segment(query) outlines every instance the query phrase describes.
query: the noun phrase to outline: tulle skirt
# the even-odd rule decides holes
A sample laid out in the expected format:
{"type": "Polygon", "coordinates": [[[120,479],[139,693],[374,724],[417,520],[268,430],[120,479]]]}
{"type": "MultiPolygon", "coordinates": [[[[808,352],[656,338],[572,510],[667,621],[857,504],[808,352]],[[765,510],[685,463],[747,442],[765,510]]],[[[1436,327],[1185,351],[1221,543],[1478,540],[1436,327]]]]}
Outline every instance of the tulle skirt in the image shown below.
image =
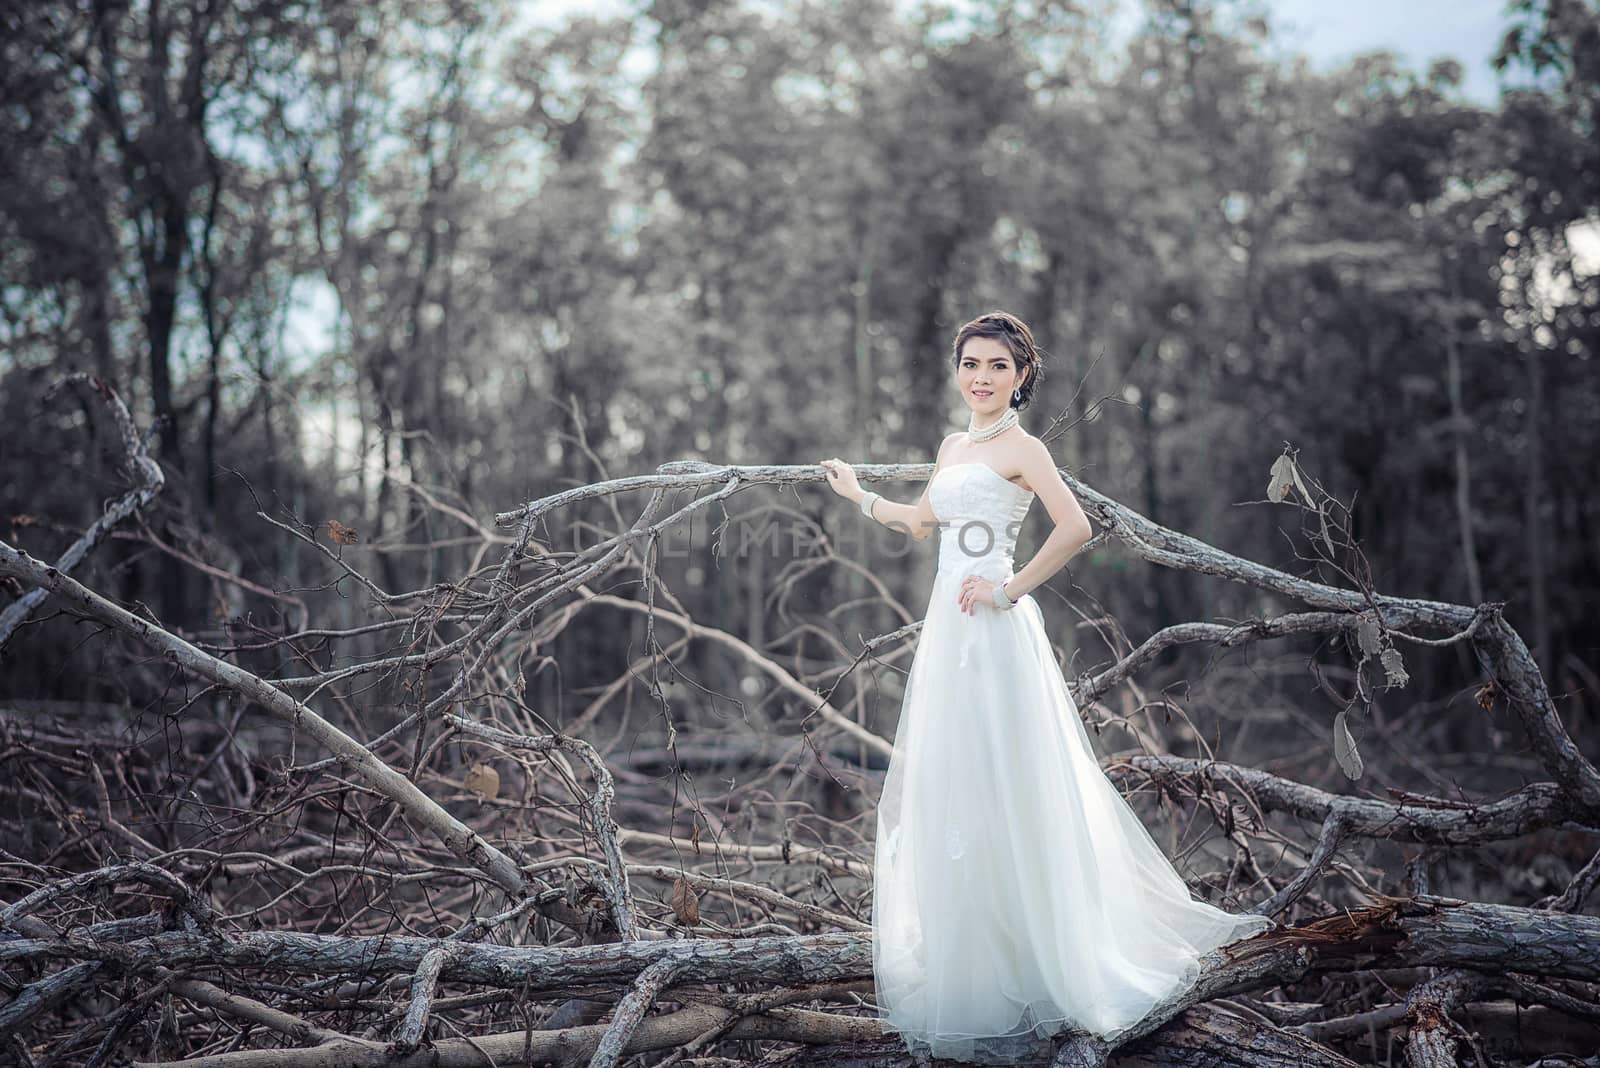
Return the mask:
{"type": "Polygon", "coordinates": [[[1196,979],[1201,954],[1272,926],[1265,916],[1230,913],[1194,898],[1180,875],[1102,770],[1049,645],[1038,605],[1027,595],[1009,612],[981,606],[969,617],[955,603],[959,578],[937,577],[907,683],[889,768],[878,808],[872,910],[876,988],[882,1029],[900,1035],[910,1051],[967,1061],[1003,1064],[1039,1054],[1050,1037],[1074,1029],[1113,1039],[1196,979]]]}

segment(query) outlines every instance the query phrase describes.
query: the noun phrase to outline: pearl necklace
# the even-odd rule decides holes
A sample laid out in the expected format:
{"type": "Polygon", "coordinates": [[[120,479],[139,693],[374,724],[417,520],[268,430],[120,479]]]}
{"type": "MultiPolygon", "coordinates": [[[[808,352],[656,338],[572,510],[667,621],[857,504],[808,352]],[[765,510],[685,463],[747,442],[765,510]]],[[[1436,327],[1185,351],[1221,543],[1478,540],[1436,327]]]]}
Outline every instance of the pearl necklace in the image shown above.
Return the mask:
{"type": "Polygon", "coordinates": [[[968,435],[971,442],[976,443],[987,441],[1019,423],[1018,409],[1008,407],[1005,414],[991,424],[982,428],[978,428],[975,423],[976,413],[972,413],[969,420],[968,435]]]}

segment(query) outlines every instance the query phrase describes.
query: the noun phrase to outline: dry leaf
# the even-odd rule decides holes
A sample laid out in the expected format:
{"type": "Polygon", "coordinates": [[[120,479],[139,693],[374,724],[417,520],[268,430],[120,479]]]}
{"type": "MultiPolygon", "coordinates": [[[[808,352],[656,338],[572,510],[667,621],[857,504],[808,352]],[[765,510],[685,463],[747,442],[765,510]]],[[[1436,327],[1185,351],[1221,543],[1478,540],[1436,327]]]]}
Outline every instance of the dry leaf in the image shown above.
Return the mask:
{"type": "Polygon", "coordinates": [[[1292,461],[1286,453],[1280,455],[1274,462],[1270,470],[1267,494],[1269,500],[1275,503],[1285,501],[1288,492],[1295,484],[1292,461]]]}
{"type": "Polygon", "coordinates": [[[1360,778],[1365,768],[1347,721],[1347,710],[1341,709],[1335,718],[1333,739],[1335,756],[1343,772],[1352,780],[1360,778]]]}
{"type": "Polygon", "coordinates": [[[697,898],[688,880],[680,875],[674,881],[671,904],[676,918],[680,924],[687,926],[699,925],[697,898]]]}
{"type": "Polygon", "coordinates": [[[471,765],[463,780],[464,787],[484,800],[494,799],[498,794],[500,783],[500,776],[493,766],[481,762],[471,765]]]}
{"type": "Polygon", "coordinates": [[[1331,532],[1326,512],[1319,505],[1317,509],[1320,522],[1320,532],[1327,550],[1329,559],[1334,559],[1337,555],[1337,550],[1331,532]]]}
{"type": "Polygon", "coordinates": [[[1380,637],[1380,630],[1375,615],[1368,610],[1359,616],[1357,633],[1359,646],[1363,657],[1368,657],[1378,652],[1381,644],[1380,637]]]}
{"type": "Polygon", "coordinates": [[[328,537],[334,543],[342,546],[356,544],[359,540],[357,531],[353,528],[342,525],[337,520],[329,519],[326,524],[328,537]]]}
{"type": "Polygon", "coordinates": [[[1403,686],[1409,682],[1409,676],[1404,668],[1401,654],[1393,645],[1383,650],[1380,659],[1387,676],[1386,687],[1403,686]]]}
{"type": "Polygon", "coordinates": [[[1297,465],[1291,457],[1288,464],[1288,471],[1295,487],[1302,497],[1308,504],[1313,502],[1312,496],[1302,479],[1297,465]]]}
{"type": "Polygon", "coordinates": [[[1495,680],[1491,679],[1481,685],[1475,693],[1475,698],[1481,709],[1488,711],[1492,710],[1495,699],[1498,694],[1498,687],[1495,680]]]}

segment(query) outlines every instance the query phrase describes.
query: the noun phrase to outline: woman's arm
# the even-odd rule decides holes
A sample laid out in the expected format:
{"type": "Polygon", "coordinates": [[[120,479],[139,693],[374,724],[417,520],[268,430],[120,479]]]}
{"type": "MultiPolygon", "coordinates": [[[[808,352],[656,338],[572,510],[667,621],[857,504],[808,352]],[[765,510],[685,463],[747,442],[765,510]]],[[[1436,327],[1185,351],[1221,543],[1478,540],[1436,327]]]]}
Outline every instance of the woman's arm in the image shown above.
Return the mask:
{"type": "Polygon", "coordinates": [[[915,540],[924,540],[929,537],[938,524],[929,503],[927,490],[925,490],[914,504],[902,504],[881,497],[872,504],[872,518],[885,526],[908,534],[915,540]]]}
{"type": "MultiPolygon", "coordinates": [[[[937,529],[938,521],[931,507],[927,485],[914,504],[897,503],[881,496],[872,505],[872,518],[881,524],[908,534],[915,540],[926,540],[937,529]]],[[[827,461],[824,466],[832,465],[834,473],[830,473],[830,485],[842,496],[858,505],[865,495],[849,466],[837,461],[827,461]]],[[[950,442],[959,436],[959,432],[947,436],[941,444],[936,459],[934,475],[938,473],[950,442]]]]}
{"type": "Polygon", "coordinates": [[[1006,597],[1014,601],[1042,585],[1068,562],[1093,537],[1093,529],[1079,502],[1061,477],[1047,446],[1036,438],[1028,443],[1022,463],[1022,474],[1045,506],[1055,524],[1053,529],[1035,555],[1004,586],[1006,597]]]}

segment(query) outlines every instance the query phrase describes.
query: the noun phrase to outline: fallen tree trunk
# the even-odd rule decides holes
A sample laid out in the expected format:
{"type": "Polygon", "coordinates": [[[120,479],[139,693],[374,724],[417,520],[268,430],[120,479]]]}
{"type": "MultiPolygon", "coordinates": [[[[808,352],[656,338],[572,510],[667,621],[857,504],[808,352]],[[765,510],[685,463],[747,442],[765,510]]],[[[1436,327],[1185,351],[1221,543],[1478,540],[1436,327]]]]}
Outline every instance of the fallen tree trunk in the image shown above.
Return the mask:
{"type": "MultiPolygon", "coordinates": [[[[429,992],[437,982],[538,993],[597,986],[622,990],[652,969],[671,971],[671,984],[729,983],[797,986],[872,977],[871,942],[859,935],[835,934],[800,937],[615,944],[570,948],[454,944],[445,954],[438,942],[420,939],[378,939],[262,931],[224,935],[195,931],[172,931],[124,942],[28,938],[0,943],[0,961],[66,960],[111,963],[122,971],[248,969],[283,976],[379,978],[420,974],[429,992]]],[[[1122,1040],[1129,1043],[1150,1034],[1198,1003],[1265,989],[1323,974],[1412,966],[1465,968],[1492,974],[1525,973],[1600,983],[1600,918],[1431,897],[1394,898],[1348,914],[1266,933],[1211,955],[1197,984],[1153,1013],[1122,1040]]],[[[1214,1045],[1262,1043],[1282,1058],[1295,1041],[1225,1017],[1194,1017],[1173,1047],[1192,1048],[1196,1057],[1214,1045]]],[[[383,1065],[395,1049],[335,1041],[299,1051],[276,1050],[280,1065],[320,1065],[330,1056],[350,1065],[383,1065]]],[[[540,1037],[550,1050],[568,1049],[606,1031],[579,1028],[540,1037]]],[[[217,1066],[261,1064],[258,1053],[239,1053],[194,1062],[217,1066]]],[[[624,1052],[661,1048],[642,1020],[624,1052]]],[[[815,1041],[814,1018],[779,1014],[779,1021],[799,1019],[806,1025],[787,1033],[793,1041],[815,1041]]],[[[485,1043],[511,1042],[512,1035],[461,1040],[460,1059],[485,1043]]],[[[441,1064],[460,1063],[448,1043],[436,1043],[433,1052],[441,1064]]],[[[414,1028],[406,1046],[415,1048],[420,1028],[414,1028]]],[[[782,1023],[768,1020],[768,1035],[782,1023]]]]}

